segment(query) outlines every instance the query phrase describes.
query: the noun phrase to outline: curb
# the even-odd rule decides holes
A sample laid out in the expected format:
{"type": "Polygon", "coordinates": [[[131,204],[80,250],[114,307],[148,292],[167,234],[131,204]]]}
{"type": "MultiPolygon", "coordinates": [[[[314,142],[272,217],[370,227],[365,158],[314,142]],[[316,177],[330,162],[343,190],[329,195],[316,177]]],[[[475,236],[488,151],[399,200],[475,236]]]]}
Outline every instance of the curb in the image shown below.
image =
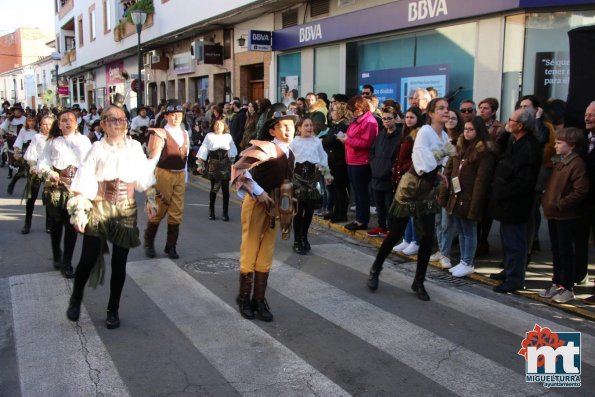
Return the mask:
{"type": "MultiPolygon", "coordinates": [[[[595,312],[572,304],[561,304],[554,302],[550,299],[540,297],[537,292],[523,291],[516,291],[514,294],[554,307],[588,320],[595,322],[595,312]]],[[[376,237],[369,237],[365,231],[358,230],[354,232],[346,230],[343,224],[332,223],[315,216],[313,222],[320,226],[325,227],[338,233],[344,234],[375,247],[380,247],[384,239],[376,237]]],[[[492,287],[500,283],[479,273],[474,273],[466,277],[470,279],[492,287]]],[[[416,260],[417,256],[408,256],[392,250],[393,254],[405,259],[412,261],[416,260]]],[[[444,270],[437,262],[429,262],[430,265],[437,269],[444,270]]]]}

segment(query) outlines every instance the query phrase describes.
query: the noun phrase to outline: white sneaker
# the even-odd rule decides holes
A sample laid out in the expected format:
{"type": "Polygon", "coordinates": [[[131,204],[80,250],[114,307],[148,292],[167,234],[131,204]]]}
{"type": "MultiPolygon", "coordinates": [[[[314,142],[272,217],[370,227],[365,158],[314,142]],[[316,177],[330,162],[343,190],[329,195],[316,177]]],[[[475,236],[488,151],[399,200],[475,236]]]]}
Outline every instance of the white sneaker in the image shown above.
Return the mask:
{"type": "Polygon", "coordinates": [[[451,272],[454,277],[464,277],[474,273],[474,266],[472,265],[463,265],[463,266],[455,271],[451,272]]]}
{"type": "Polygon", "coordinates": [[[353,212],[357,211],[356,210],[356,206],[352,206],[351,208],[350,206],[350,211],[353,212]]]}
{"type": "Polygon", "coordinates": [[[401,243],[394,246],[393,249],[394,250],[398,252],[401,252],[408,247],[410,243],[404,240],[401,243]]]}
{"type": "Polygon", "coordinates": [[[457,271],[462,268],[468,265],[465,262],[461,261],[457,264],[457,265],[447,270],[451,273],[451,274],[456,271],[457,271]]]}
{"type": "Polygon", "coordinates": [[[402,250],[402,253],[409,256],[417,255],[417,254],[419,250],[419,245],[413,241],[406,247],[406,248],[402,250]]]}
{"type": "Polygon", "coordinates": [[[436,262],[440,260],[442,257],[442,253],[441,255],[440,251],[438,251],[436,252],[430,256],[430,262],[436,262]]]}
{"type": "Polygon", "coordinates": [[[370,213],[372,214],[376,214],[376,207],[372,206],[370,208],[370,213]]]}
{"type": "Polygon", "coordinates": [[[552,300],[557,303],[566,303],[570,301],[575,299],[575,297],[573,291],[569,291],[561,287],[556,295],[553,296],[552,300]]]}
{"type": "Polygon", "coordinates": [[[449,258],[445,256],[442,256],[439,261],[440,265],[443,269],[450,269],[452,266],[451,262],[449,258]]]}
{"type": "Polygon", "coordinates": [[[559,291],[560,287],[556,284],[552,284],[549,288],[542,290],[539,292],[539,296],[545,298],[551,298],[555,296],[559,291]]]}

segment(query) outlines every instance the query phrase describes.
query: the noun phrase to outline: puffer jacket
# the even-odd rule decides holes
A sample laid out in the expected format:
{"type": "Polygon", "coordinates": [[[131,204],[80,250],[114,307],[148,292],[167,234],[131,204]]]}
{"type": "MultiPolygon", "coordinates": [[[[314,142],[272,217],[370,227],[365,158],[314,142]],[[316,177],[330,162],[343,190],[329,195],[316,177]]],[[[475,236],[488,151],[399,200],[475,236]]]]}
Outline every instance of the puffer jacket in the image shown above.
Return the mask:
{"type": "Polygon", "coordinates": [[[395,160],[397,152],[402,136],[402,124],[399,124],[393,133],[388,134],[385,128],[382,128],[373,144],[371,149],[370,162],[372,177],[371,185],[373,190],[384,191],[389,191],[393,190],[392,177],[392,166],[395,160]]]}
{"type": "Polygon", "coordinates": [[[448,189],[441,184],[438,203],[447,208],[447,212],[472,221],[480,221],[483,216],[489,188],[491,183],[498,150],[495,144],[490,141],[480,141],[466,148],[464,136],[460,136],[457,145],[457,154],[449,159],[444,173],[449,182],[448,189]],[[459,177],[461,191],[456,194],[453,189],[452,178],[459,177]]]}
{"type": "Polygon", "coordinates": [[[589,190],[589,180],[583,159],[577,153],[572,153],[564,158],[558,160],[553,163],[553,171],[547,187],[542,198],[542,203],[545,219],[567,220],[579,218],[581,213],[580,206],[583,200],[587,197],[589,190]]]}
{"type": "Polygon", "coordinates": [[[345,147],[346,161],[347,165],[369,165],[370,151],[378,132],[378,125],[374,117],[370,111],[368,111],[357,118],[350,123],[347,132],[347,139],[345,143],[345,147]]]}

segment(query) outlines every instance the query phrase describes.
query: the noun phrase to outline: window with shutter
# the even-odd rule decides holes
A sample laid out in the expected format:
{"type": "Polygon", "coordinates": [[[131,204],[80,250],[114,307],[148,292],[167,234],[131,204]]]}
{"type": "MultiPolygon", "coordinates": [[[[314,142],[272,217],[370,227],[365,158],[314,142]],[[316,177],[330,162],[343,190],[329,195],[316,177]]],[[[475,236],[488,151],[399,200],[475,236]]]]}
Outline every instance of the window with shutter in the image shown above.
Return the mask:
{"type": "Polygon", "coordinates": [[[328,0],[312,0],[310,4],[310,16],[312,17],[316,17],[328,14],[329,13],[330,1],[328,0]]]}
{"type": "Polygon", "coordinates": [[[298,14],[297,9],[295,9],[286,12],[282,14],[282,28],[286,28],[290,27],[298,25],[297,24],[298,18],[298,14]]]}

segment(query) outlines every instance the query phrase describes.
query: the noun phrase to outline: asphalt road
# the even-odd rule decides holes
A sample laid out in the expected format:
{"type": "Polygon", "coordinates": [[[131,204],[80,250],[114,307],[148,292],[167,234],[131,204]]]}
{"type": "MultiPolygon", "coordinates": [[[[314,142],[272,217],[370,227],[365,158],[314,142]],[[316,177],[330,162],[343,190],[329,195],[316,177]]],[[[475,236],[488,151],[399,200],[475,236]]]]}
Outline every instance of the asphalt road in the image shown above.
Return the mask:
{"type": "MultiPolygon", "coordinates": [[[[126,282],[120,308],[121,328],[108,331],[104,325],[109,285],[86,290],[81,319],[75,325],[64,316],[72,284],[52,268],[49,235],[45,234],[41,205],[37,206],[31,234],[20,235],[25,210],[17,198],[5,194],[6,183],[0,183],[0,396],[309,396],[354,395],[358,396],[527,395],[590,395],[595,387],[595,326],[591,322],[517,295],[497,295],[489,287],[471,280],[454,280],[435,269],[429,269],[426,287],[432,299],[429,303],[418,300],[410,289],[415,265],[392,256],[381,277],[380,289],[372,294],[364,284],[376,249],[315,225],[311,231],[312,253],[302,257],[291,252],[291,242],[278,240],[267,297],[276,319],[271,323],[241,319],[234,302],[238,287],[238,255],[240,240],[240,208],[234,203],[230,212],[231,222],[208,221],[208,193],[194,180],[187,189],[185,217],[178,248],[181,259],[172,262],[162,253],[166,228],[162,224],[156,241],[159,257],[149,261],[140,248],[130,251],[126,282]],[[518,354],[523,339],[536,324],[556,332],[581,332],[581,388],[544,388],[540,383],[526,383],[524,358],[518,354]]],[[[142,231],[147,218],[140,214],[139,225],[142,231]]],[[[80,255],[80,238],[74,258],[80,255]]],[[[15,192],[23,189],[20,181],[15,192]]]]}

